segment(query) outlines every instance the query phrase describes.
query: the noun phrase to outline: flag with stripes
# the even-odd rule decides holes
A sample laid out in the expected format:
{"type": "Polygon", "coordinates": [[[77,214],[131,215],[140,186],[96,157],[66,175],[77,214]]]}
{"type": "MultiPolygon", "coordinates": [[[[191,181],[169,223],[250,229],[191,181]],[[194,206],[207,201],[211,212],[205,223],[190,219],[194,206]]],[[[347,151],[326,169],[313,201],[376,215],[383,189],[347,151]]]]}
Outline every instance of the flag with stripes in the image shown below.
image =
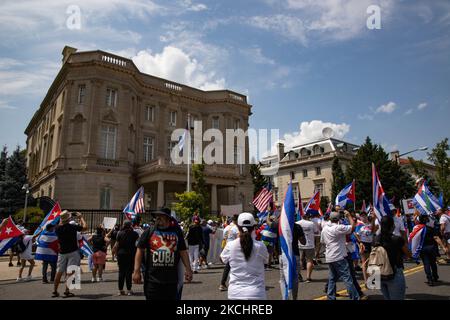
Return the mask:
{"type": "Polygon", "coordinates": [[[189,125],[187,121],[185,130],[179,141],[178,145],[179,151],[182,151],[184,147],[186,140],[187,138],[188,140],[189,130],[189,125]]]}
{"type": "Polygon", "coordinates": [[[374,163],[372,163],[372,171],[373,193],[373,208],[378,220],[381,221],[381,218],[386,215],[390,215],[391,210],[389,205],[390,203],[385,193],[380,180],[377,172],[374,163]]]}
{"type": "Polygon", "coordinates": [[[312,215],[318,215],[322,216],[323,215],[320,207],[320,190],[318,190],[313,196],[310,200],[305,208],[305,213],[312,215]]]}
{"type": "Polygon", "coordinates": [[[144,187],[141,186],[124,209],[123,211],[127,219],[132,220],[137,216],[135,215],[141,214],[145,212],[144,203],[144,187]]]}
{"type": "Polygon", "coordinates": [[[431,192],[428,187],[425,180],[424,180],[419,188],[419,189],[412,201],[414,205],[421,215],[430,215],[437,211],[437,210],[441,208],[439,201],[431,192]]]}
{"type": "Polygon", "coordinates": [[[59,249],[59,245],[58,238],[55,231],[51,232],[44,230],[40,235],[37,242],[37,246],[35,256],[35,260],[38,260],[50,262],[57,262],[59,249]]]}
{"type": "Polygon", "coordinates": [[[58,224],[60,219],[60,215],[62,211],[60,206],[58,202],[57,202],[41,223],[40,225],[35,231],[33,235],[34,236],[38,235],[39,233],[40,232],[46,228],[47,224],[51,224],[56,225],[58,224]]]}
{"type": "Polygon", "coordinates": [[[426,225],[422,224],[417,224],[413,229],[408,239],[410,251],[411,251],[413,259],[418,260],[420,253],[422,249],[427,229],[426,230],[426,225]]]}
{"type": "Polygon", "coordinates": [[[252,202],[259,212],[263,212],[267,210],[268,205],[272,202],[273,202],[273,196],[270,183],[269,184],[261,189],[255,197],[252,202]]]}
{"type": "Polygon", "coordinates": [[[336,197],[335,202],[336,205],[338,205],[343,208],[348,204],[346,203],[355,203],[356,200],[355,195],[355,181],[354,179],[351,183],[344,187],[336,197]]]}

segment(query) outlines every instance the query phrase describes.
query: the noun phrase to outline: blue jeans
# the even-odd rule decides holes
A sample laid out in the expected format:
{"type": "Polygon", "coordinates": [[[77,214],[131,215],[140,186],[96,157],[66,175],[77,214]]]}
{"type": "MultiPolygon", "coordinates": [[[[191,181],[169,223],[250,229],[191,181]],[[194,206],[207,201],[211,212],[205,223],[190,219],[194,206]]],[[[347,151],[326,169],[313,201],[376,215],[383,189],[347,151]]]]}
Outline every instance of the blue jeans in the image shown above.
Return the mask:
{"type": "Polygon", "coordinates": [[[383,279],[381,282],[381,291],[383,295],[385,300],[404,300],[405,298],[406,284],[404,274],[402,268],[397,268],[395,272],[394,279],[385,281],[383,279]]]}
{"type": "Polygon", "coordinates": [[[343,259],[338,261],[329,263],[329,277],[327,295],[328,300],[336,300],[336,284],[340,277],[342,279],[345,285],[351,300],[359,300],[360,297],[353,283],[352,277],[350,272],[349,265],[346,259],[343,259]]]}

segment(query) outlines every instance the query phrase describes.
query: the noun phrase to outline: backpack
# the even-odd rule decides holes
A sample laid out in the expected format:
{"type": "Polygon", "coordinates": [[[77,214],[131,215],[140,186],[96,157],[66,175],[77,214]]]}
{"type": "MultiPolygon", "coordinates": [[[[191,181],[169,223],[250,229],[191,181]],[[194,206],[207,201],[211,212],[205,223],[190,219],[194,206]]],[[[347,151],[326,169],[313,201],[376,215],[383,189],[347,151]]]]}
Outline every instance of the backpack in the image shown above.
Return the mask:
{"type": "Polygon", "coordinates": [[[391,265],[386,249],[381,246],[374,246],[371,251],[368,261],[368,267],[372,266],[380,268],[381,280],[392,280],[394,277],[394,271],[391,265]]]}

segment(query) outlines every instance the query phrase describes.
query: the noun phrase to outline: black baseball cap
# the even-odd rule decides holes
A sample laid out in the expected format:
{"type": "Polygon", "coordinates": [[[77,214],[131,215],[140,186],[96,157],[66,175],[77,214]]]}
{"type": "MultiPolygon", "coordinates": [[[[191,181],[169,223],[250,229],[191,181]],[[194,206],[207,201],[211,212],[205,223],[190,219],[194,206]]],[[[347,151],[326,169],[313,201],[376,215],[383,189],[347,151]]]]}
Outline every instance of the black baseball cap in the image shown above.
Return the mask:
{"type": "Polygon", "coordinates": [[[160,208],[160,209],[152,211],[151,210],[151,215],[154,217],[156,217],[156,215],[165,215],[169,217],[170,218],[172,217],[171,212],[172,211],[168,208],[160,208]]]}

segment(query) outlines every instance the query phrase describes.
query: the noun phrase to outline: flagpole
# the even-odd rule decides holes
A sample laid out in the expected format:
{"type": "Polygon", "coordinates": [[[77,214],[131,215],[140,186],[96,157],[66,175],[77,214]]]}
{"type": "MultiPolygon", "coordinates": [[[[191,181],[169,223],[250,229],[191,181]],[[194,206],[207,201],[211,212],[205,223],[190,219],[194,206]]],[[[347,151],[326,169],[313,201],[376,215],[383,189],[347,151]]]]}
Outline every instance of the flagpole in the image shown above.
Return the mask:
{"type": "Polygon", "coordinates": [[[187,155],[187,160],[188,158],[187,165],[187,192],[190,192],[190,156],[191,152],[190,137],[190,115],[188,112],[187,119],[188,123],[187,128],[188,132],[187,133],[188,142],[187,155]]]}

